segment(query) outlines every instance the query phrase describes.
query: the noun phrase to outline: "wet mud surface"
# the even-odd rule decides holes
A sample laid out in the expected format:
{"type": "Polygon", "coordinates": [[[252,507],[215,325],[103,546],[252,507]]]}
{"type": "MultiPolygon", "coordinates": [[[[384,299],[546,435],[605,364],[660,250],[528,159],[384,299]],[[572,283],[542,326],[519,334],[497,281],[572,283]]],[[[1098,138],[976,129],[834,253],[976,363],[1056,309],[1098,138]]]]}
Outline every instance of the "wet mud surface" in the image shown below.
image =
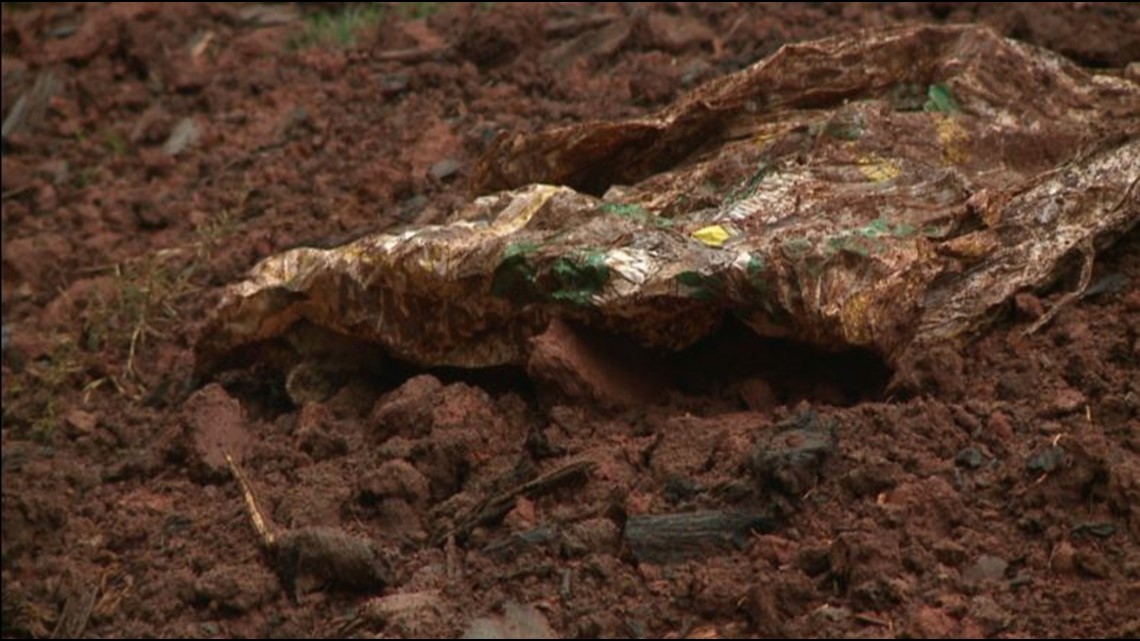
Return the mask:
{"type": "Polygon", "coordinates": [[[672,3],[620,6],[403,3],[382,9],[301,5],[9,5],[3,7],[3,235],[2,616],[3,636],[412,636],[476,634],[536,637],[949,636],[1136,636],[1140,631],[1140,259],[1136,229],[1096,257],[1089,289],[1072,301],[1082,267],[1074,260],[1048,289],[1019,293],[989,331],[965,345],[934,348],[889,368],[866,353],[823,354],[799,345],[760,338],[733,322],[682,353],[650,352],[567,323],[553,325],[539,338],[525,368],[423,371],[394,362],[366,372],[291,365],[269,351],[209,380],[195,379],[193,349],[224,287],[269,254],[297,246],[329,247],[372,232],[438,221],[467,198],[471,170],[498,136],[537,132],[554,125],[646,114],[702,83],[751,64],[789,42],[905,23],[978,22],[1062,54],[1090,69],[1139,81],[1140,13],[1134,4],[1064,3],[1041,8],[962,3],[788,6],[672,3]],[[225,459],[234,458],[276,540],[267,544],[225,459]],[[1025,331],[1062,301],[1070,301],[1039,331],[1025,331]]]}

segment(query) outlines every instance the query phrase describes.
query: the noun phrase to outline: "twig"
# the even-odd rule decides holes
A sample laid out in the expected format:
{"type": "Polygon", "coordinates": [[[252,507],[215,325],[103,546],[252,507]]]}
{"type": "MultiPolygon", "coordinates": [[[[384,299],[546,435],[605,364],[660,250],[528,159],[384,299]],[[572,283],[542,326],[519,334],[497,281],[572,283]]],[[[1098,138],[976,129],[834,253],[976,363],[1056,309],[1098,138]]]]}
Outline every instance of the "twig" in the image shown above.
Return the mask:
{"type": "Polygon", "coordinates": [[[562,38],[575,36],[584,31],[605,26],[617,19],[615,14],[596,14],[586,16],[552,20],[545,23],[543,28],[545,37],[562,38]]]}
{"type": "Polygon", "coordinates": [[[373,54],[372,59],[377,62],[396,62],[412,64],[428,60],[439,59],[443,57],[451,51],[450,47],[436,47],[434,48],[411,48],[385,51],[373,54]]]}
{"type": "Polygon", "coordinates": [[[95,603],[99,588],[80,585],[67,600],[51,635],[52,639],[72,639],[81,638],[86,628],[95,603]]]}
{"type": "Polygon", "coordinates": [[[237,481],[243,494],[252,524],[260,537],[265,548],[271,550],[276,546],[276,537],[258,506],[254,495],[247,481],[228,451],[222,452],[231,471],[237,481]]]}
{"type": "Polygon", "coordinates": [[[531,499],[545,494],[556,488],[584,478],[597,464],[592,461],[576,461],[492,497],[487,498],[470,510],[459,522],[452,531],[445,533],[437,542],[448,537],[461,538],[476,526],[494,521],[506,515],[514,505],[517,498],[521,495],[531,499]]]}
{"type": "Polygon", "coordinates": [[[1080,298],[1088,288],[1091,281],[1092,273],[1096,255],[1090,239],[1079,246],[1080,250],[1084,258],[1079,282],[1076,289],[1064,295],[1051,309],[1024,331],[1023,335],[1028,336],[1033,334],[1056,317],[1060,311],[1080,298]]]}

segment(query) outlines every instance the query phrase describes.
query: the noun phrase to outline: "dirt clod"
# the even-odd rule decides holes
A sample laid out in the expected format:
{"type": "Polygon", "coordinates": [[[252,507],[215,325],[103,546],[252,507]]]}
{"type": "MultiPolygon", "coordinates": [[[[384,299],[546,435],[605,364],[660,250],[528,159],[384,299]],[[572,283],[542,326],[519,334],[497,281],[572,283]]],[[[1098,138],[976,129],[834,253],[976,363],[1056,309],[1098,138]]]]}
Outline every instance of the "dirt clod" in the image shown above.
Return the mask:
{"type": "Polygon", "coordinates": [[[396,583],[391,554],[369,539],[348,534],[338,529],[323,527],[307,527],[278,533],[275,552],[279,577],[288,595],[296,596],[298,578],[314,579],[321,585],[373,594],[396,583]]]}

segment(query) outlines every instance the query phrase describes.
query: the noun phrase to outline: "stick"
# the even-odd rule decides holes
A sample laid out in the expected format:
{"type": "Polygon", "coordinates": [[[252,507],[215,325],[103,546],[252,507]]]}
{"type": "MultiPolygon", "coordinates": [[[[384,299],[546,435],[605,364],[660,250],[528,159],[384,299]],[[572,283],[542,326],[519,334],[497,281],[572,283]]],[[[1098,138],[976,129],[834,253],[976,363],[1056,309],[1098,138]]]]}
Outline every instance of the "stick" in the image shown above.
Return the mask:
{"type": "Polygon", "coordinates": [[[1024,331],[1023,335],[1028,336],[1033,334],[1056,317],[1060,311],[1081,297],[1089,287],[1096,255],[1091,240],[1081,244],[1080,249],[1084,258],[1080,276],[1080,280],[1076,289],[1064,295],[1051,309],[1024,331]]]}
{"type": "Polygon", "coordinates": [[[267,550],[271,550],[275,547],[276,541],[275,535],[259,508],[253,493],[247,481],[228,451],[222,451],[227,463],[233,475],[241,488],[252,523],[267,550]]]}

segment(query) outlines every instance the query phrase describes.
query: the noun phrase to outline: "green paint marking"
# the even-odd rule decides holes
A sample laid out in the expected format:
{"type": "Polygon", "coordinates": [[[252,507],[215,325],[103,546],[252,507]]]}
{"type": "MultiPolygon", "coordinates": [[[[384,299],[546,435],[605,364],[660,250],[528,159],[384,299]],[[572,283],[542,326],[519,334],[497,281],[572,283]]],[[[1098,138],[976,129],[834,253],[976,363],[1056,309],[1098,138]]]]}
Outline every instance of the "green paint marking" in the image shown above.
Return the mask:
{"type": "Polygon", "coordinates": [[[939,83],[929,85],[927,92],[928,99],[923,106],[924,111],[929,112],[936,112],[948,114],[956,113],[960,111],[959,107],[950,89],[946,85],[939,83]]]}
{"type": "Polygon", "coordinates": [[[721,288],[717,281],[709,277],[703,275],[695,271],[686,271],[678,274],[675,278],[678,284],[688,289],[687,294],[692,298],[696,300],[710,300],[716,298],[721,288]]]}
{"type": "Polygon", "coordinates": [[[758,254],[750,254],[746,269],[746,276],[747,282],[752,289],[762,293],[768,291],[769,287],[769,283],[765,277],[765,262],[763,256],[758,254]]]}
{"type": "Polygon", "coordinates": [[[620,216],[644,223],[650,223],[662,227],[670,227],[674,224],[671,219],[658,216],[645,209],[642,205],[637,204],[617,203],[605,202],[600,205],[601,211],[620,216]]]}
{"type": "Polygon", "coordinates": [[[521,256],[526,256],[535,253],[540,247],[539,243],[527,242],[510,243],[504,251],[503,258],[506,259],[521,256]]]}
{"type": "Polygon", "coordinates": [[[570,257],[561,257],[555,260],[550,269],[550,275],[556,288],[550,295],[551,299],[562,302],[568,302],[578,305],[585,305],[591,302],[593,297],[603,289],[609,280],[609,268],[605,263],[605,255],[602,251],[589,250],[570,257]]]}
{"type": "Polygon", "coordinates": [[[755,193],[766,174],[769,167],[767,162],[761,162],[756,170],[751,176],[736,187],[730,193],[724,200],[722,206],[726,207],[730,207],[735,204],[750,197],[755,193]]]}
{"type": "Polygon", "coordinates": [[[884,239],[893,238],[909,238],[918,234],[918,228],[906,222],[893,223],[884,218],[880,217],[863,226],[853,229],[840,232],[826,241],[825,255],[830,255],[842,251],[853,253],[864,257],[884,251],[888,246],[884,239]]]}

